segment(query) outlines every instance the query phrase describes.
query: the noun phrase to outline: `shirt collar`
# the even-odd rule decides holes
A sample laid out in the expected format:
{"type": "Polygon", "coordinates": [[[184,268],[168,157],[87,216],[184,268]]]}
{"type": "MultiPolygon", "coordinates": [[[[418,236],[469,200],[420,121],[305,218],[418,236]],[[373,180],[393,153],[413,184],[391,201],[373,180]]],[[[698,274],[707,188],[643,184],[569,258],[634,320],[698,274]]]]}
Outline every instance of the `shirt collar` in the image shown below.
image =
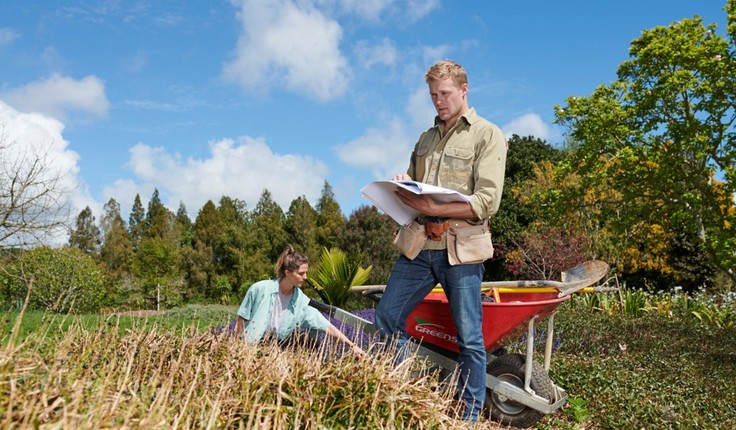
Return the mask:
{"type": "MultiPolygon", "coordinates": [[[[471,125],[478,120],[478,116],[474,108],[470,107],[469,110],[458,118],[458,121],[463,120],[469,125],[471,125]]],[[[441,124],[443,124],[443,121],[439,119],[439,116],[436,116],[434,122],[434,126],[437,127],[441,124]]]]}

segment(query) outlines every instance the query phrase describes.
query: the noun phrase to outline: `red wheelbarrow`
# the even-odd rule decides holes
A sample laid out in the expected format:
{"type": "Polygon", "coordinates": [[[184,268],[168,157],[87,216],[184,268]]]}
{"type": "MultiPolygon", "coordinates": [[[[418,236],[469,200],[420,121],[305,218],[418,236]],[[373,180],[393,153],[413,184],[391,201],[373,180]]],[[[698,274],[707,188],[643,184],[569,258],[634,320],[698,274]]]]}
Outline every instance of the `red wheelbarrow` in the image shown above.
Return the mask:
{"type": "MultiPolygon", "coordinates": [[[[554,412],[565,404],[568,396],[565,390],[551,381],[548,375],[554,339],[553,335],[554,315],[557,306],[570,298],[570,294],[581,291],[607,291],[616,289],[592,286],[607,274],[609,267],[605,262],[595,260],[583,263],[563,273],[561,282],[547,280],[484,282],[482,286],[483,336],[487,354],[486,393],[484,408],[492,419],[516,427],[530,427],[545,415],[554,412]],[[547,317],[547,330],[543,365],[533,361],[536,321],[547,317]],[[507,354],[504,345],[519,338],[525,332],[527,336],[525,354],[507,354]]],[[[416,354],[443,368],[446,375],[456,370],[458,349],[455,328],[447,299],[442,289],[438,286],[412,312],[406,321],[407,331],[413,341],[410,345],[416,354]]],[[[338,308],[312,301],[314,306],[336,319],[367,331],[376,332],[373,323],[338,308]]],[[[385,286],[353,286],[353,291],[378,301],[385,286]]]]}

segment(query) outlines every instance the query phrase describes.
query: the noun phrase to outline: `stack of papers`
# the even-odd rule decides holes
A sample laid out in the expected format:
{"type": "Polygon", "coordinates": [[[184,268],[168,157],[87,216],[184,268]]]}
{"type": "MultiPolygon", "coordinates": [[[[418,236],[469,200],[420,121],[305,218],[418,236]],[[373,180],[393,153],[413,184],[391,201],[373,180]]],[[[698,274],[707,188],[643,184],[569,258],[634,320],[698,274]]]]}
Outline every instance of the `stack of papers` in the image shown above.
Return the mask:
{"type": "Polygon", "coordinates": [[[388,215],[398,223],[403,226],[407,225],[421,213],[417,210],[406,205],[396,196],[395,192],[399,187],[412,192],[417,195],[424,194],[430,195],[434,200],[442,202],[470,201],[471,197],[453,190],[409,180],[395,181],[385,180],[383,181],[375,181],[368,184],[361,189],[362,195],[374,205],[388,215]]]}

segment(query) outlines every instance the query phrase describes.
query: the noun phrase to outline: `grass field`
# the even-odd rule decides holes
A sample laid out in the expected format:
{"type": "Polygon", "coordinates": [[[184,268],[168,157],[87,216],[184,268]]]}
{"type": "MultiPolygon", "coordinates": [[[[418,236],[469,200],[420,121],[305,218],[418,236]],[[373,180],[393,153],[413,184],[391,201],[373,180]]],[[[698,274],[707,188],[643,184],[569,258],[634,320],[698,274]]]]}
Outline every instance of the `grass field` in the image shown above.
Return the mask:
{"type": "MultiPolygon", "coordinates": [[[[419,361],[394,369],[388,357],[376,350],[364,361],[330,343],[316,349],[270,345],[253,346],[233,340],[220,330],[232,320],[236,308],[220,306],[191,306],[162,313],[62,316],[28,311],[17,324],[17,314],[6,314],[0,324],[0,428],[139,428],[154,429],[185,428],[402,428],[451,429],[464,427],[457,419],[452,389],[439,385],[433,374],[417,374],[419,361]]],[[[673,312],[646,312],[635,315],[599,311],[583,304],[565,303],[556,317],[556,345],[550,377],[569,392],[569,403],[559,411],[542,419],[536,429],[736,429],[736,334],[734,326],[717,326],[673,312]]],[[[506,428],[483,419],[474,429],[506,428]]]]}

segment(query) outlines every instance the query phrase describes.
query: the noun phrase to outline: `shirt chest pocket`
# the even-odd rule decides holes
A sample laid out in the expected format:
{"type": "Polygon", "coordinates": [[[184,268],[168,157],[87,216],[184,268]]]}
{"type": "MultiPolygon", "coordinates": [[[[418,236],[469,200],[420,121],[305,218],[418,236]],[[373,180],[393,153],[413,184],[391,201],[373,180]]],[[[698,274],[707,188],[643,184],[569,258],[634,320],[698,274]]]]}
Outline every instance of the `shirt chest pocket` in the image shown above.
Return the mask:
{"type": "Polygon", "coordinates": [[[451,148],[446,148],[443,156],[444,160],[441,164],[440,177],[443,186],[455,189],[468,189],[472,187],[471,180],[473,176],[473,168],[474,152],[471,148],[453,147],[451,148]]]}

